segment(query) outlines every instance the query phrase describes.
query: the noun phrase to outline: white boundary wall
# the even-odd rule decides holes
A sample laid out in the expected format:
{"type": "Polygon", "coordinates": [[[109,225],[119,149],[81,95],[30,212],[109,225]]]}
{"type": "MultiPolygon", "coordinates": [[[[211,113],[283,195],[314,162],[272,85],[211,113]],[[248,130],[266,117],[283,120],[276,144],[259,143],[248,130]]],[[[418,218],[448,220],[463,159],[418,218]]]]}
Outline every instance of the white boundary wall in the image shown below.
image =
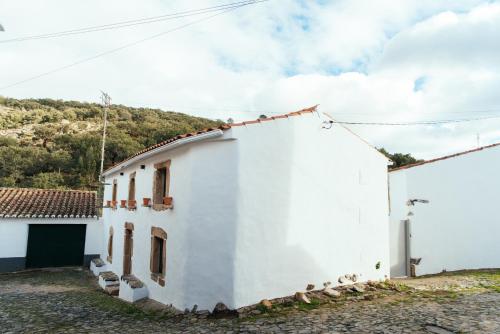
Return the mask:
{"type": "Polygon", "coordinates": [[[401,238],[401,220],[409,218],[411,227],[410,254],[411,258],[421,258],[420,264],[416,266],[416,274],[421,275],[461,269],[500,268],[500,216],[498,212],[500,197],[500,147],[497,146],[443,160],[389,173],[391,194],[391,260],[391,276],[397,276],[401,269],[402,254],[405,246],[401,238]],[[422,199],[429,200],[428,204],[418,203],[409,207],[405,204],[410,199],[422,199]],[[408,210],[412,211],[414,216],[407,216],[408,210]]]}
{"type": "Polygon", "coordinates": [[[102,221],[95,218],[68,219],[60,218],[2,218],[0,221],[0,259],[9,258],[26,258],[29,224],[46,224],[50,225],[63,224],[83,224],[87,225],[86,231],[85,248],[84,255],[91,255],[100,254],[103,247],[103,240],[102,221]]]}
{"type": "MultiPolygon", "coordinates": [[[[304,290],[309,282],[320,288],[325,281],[336,282],[340,275],[356,273],[363,280],[383,279],[389,275],[389,256],[387,159],[378,152],[342,127],[334,126],[330,129],[322,129],[323,120],[314,113],[246,126],[233,128],[217,139],[184,146],[144,160],[106,177],[106,184],[118,180],[118,200],[127,199],[129,174],[136,171],[136,199],[139,207],[136,211],[104,209],[104,240],[107,241],[110,225],[114,228],[113,261],[107,267],[120,276],[123,272],[124,222],[134,223],[132,271],[148,288],[150,298],[183,309],[197,304],[199,309],[212,309],[217,302],[223,302],[231,309],[258,302],[262,299],[280,297],[304,290]],[[158,211],[141,207],[143,197],[152,197],[153,164],[171,159],[171,181],[170,194],[174,199],[174,210],[158,211]],[[162,287],[150,279],[150,246],[151,226],[162,227],[167,233],[166,285],[162,287]],[[377,261],[382,267],[376,270],[377,261]]],[[[104,199],[111,200],[111,186],[107,186],[104,199]]],[[[101,258],[106,260],[107,250],[103,247],[101,258]]]]}

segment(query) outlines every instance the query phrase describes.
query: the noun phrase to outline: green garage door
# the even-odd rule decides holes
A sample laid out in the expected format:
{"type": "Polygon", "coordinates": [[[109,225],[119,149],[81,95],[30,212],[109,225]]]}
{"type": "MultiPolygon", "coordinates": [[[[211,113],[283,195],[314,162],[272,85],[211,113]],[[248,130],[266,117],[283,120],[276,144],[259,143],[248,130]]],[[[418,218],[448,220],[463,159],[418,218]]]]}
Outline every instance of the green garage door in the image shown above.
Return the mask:
{"type": "Polygon", "coordinates": [[[30,224],[29,229],[26,262],[26,267],[33,268],[71,266],[78,266],[83,265],[86,229],[86,225],[64,225],[30,224]]]}

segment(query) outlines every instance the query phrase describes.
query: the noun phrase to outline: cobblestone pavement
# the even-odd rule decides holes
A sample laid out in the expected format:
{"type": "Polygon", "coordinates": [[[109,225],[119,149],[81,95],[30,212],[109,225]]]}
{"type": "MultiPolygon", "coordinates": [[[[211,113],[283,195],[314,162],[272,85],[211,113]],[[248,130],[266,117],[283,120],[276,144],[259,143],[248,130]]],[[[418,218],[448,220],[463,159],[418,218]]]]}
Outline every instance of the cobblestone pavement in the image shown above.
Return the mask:
{"type": "Polygon", "coordinates": [[[332,302],[310,309],[305,309],[296,305],[285,311],[273,312],[243,319],[233,318],[216,319],[193,316],[168,316],[140,308],[106,295],[95,286],[95,282],[84,271],[66,270],[57,272],[40,272],[0,275],[0,333],[155,333],[159,332],[180,333],[395,333],[500,333],[500,293],[494,289],[472,289],[466,292],[452,293],[393,291],[369,298],[364,295],[355,294],[340,302],[332,302]]]}

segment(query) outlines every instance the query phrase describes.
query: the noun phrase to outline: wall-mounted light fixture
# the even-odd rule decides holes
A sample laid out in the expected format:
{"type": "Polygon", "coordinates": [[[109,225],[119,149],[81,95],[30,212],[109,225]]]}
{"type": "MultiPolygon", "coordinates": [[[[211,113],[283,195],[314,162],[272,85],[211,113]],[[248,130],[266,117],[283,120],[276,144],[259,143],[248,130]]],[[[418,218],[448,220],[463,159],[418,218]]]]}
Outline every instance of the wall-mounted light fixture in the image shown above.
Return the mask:
{"type": "Polygon", "coordinates": [[[407,206],[414,206],[416,202],[417,203],[422,203],[426,204],[430,202],[429,201],[424,199],[409,199],[407,202],[407,206]]]}
{"type": "Polygon", "coordinates": [[[328,121],[323,121],[322,124],[322,128],[325,129],[331,129],[333,125],[334,121],[330,120],[328,121]]]}

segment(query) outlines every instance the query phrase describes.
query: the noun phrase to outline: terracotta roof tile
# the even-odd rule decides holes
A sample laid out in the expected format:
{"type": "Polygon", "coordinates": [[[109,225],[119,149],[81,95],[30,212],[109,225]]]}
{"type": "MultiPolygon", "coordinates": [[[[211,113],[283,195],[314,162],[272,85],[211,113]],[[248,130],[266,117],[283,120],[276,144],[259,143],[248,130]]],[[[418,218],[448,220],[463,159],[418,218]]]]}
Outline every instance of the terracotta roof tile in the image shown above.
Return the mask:
{"type": "Polygon", "coordinates": [[[448,159],[467,154],[480,151],[486,149],[498,146],[500,145],[500,143],[496,143],[491,145],[483,146],[478,148],[449,155],[438,158],[433,159],[419,162],[412,164],[392,169],[388,172],[392,172],[400,170],[407,169],[439,161],[448,159]]]}
{"type": "Polygon", "coordinates": [[[283,118],[287,118],[291,116],[297,116],[308,113],[312,113],[317,112],[317,105],[312,107],[293,112],[287,114],[270,117],[269,118],[253,120],[239,123],[231,124],[225,124],[218,127],[214,127],[201,130],[196,132],[179,135],[154,145],[146,148],[140,151],[120,162],[113,165],[106,169],[105,173],[106,172],[119,165],[131,159],[150,151],[162,146],[169,144],[181,139],[188,137],[194,136],[213,131],[218,130],[226,130],[230,129],[234,127],[243,126],[254,124],[258,124],[262,121],[274,120],[283,118]]]}
{"type": "Polygon", "coordinates": [[[97,197],[96,192],[89,191],[69,190],[55,190],[41,189],[19,188],[0,188],[0,218],[69,218],[73,217],[84,218],[97,218],[97,197]]]}

